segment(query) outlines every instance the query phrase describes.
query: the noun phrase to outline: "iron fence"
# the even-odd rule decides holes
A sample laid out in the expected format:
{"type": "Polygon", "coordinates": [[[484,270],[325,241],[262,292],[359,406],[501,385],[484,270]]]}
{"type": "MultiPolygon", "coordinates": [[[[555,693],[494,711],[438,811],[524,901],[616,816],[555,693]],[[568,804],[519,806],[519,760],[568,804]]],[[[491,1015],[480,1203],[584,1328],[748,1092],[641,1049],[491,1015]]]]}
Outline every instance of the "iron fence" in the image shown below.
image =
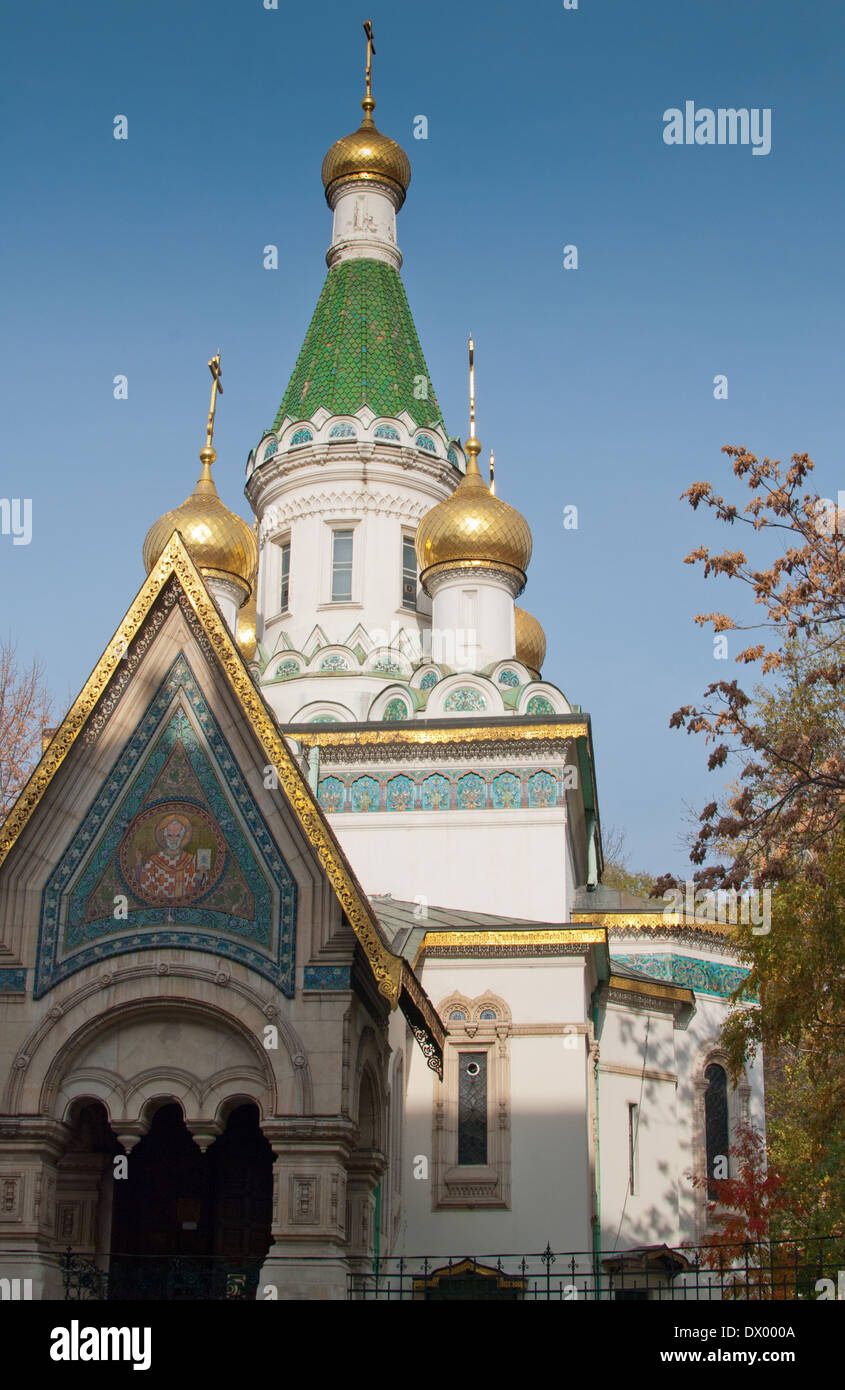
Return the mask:
{"type": "MultiPolygon", "coordinates": [[[[845,1285],[845,1236],[827,1236],[726,1245],[653,1245],[613,1251],[554,1252],[549,1244],[539,1253],[479,1255],[355,1257],[346,1281],[349,1300],[640,1301],[751,1301],[807,1300],[840,1296],[845,1285]]],[[[79,1254],[68,1248],[60,1258],[65,1299],[105,1301],[254,1300],[262,1296],[259,1286],[262,1259],[254,1257],[237,1261],[223,1257],[149,1257],[79,1254]]],[[[302,1274],[303,1256],[291,1256],[291,1282],[302,1274]]],[[[273,1263],[276,1282],[286,1262],[274,1253],[273,1263]]],[[[305,1263],[313,1267],[323,1263],[321,1256],[308,1256],[305,1263]]]]}
{"type": "Polygon", "coordinates": [[[555,1253],[548,1244],[542,1253],[477,1256],[397,1256],[375,1259],[371,1271],[348,1275],[348,1298],[353,1300],[644,1301],[748,1301],[815,1300],[823,1293],[841,1286],[840,1272],[845,1266],[845,1238],[818,1237],[799,1240],[765,1241],[719,1246],[651,1246],[625,1250],[555,1253]]]}
{"type": "Polygon", "coordinates": [[[234,1261],[226,1257],[139,1257],[122,1255],[96,1256],[76,1254],[69,1247],[61,1257],[64,1298],[68,1300],[121,1301],[159,1301],[252,1300],[256,1298],[262,1259],[234,1261]]]}

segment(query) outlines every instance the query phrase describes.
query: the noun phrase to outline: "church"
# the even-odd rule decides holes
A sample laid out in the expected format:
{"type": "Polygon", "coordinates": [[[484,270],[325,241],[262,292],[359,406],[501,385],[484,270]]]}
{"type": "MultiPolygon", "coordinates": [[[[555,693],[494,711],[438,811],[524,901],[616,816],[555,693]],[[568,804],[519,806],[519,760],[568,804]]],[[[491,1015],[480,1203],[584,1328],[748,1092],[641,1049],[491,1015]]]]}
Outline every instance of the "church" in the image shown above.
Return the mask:
{"type": "Polygon", "coordinates": [[[324,155],[321,178],[332,221],[325,282],[272,425],[252,442],[245,474],[249,522],[224,506],[214,485],[214,423],[222,381],[220,354],[211,359],[211,402],[199,477],[188,499],[151,524],[142,545],[146,577],[0,831],[0,1277],[28,1281],[39,1299],[530,1297],[536,1271],[589,1297],[683,1297],[693,1273],[691,1250],[709,1232],[706,1194],[689,1182],[723,1155],[740,1120],[763,1121],[762,1063],[731,1084],[718,1038],[730,995],[746,974],[732,950],[731,928],[605,887],[591,719],[549,677],[543,628],[522,605],[533,547],[530,522],[499,494],[476,433],[474,344],[469,340],[468,436],[448,432],[403,285],[396,221],[412,182],[408,155],[375,125],[370,25],[362,122],[324,155]]]}

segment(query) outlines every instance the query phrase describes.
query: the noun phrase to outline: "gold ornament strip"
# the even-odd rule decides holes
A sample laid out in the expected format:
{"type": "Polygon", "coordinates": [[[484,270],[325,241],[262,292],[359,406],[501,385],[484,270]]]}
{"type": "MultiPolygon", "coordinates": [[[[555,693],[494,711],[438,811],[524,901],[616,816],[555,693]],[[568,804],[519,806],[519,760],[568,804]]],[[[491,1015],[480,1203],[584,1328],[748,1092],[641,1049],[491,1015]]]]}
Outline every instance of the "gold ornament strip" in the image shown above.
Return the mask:
{"type": "Polygon", "coordinates": [[[403,962],[383,943],[375,920],[345,856],[331,834],[312,793],[268,711],[229,632],[178,532],[174,532],[81,692],[43,754],[0,831],[0,865],[4,861],[25,828],[127,652],[158,597],[173,575],[179,580],[232,687],[241,708],[305,832],[371,965],[379,990],[395,1009],[399,996],[403,962]]]}
{"type": "Polygon", "coordinates": [[[733,924],[689,916],[682,913],[665,913],[660,909],[655,909],[654,913],[592,912],[576,911],[572,913],[572,921],[580,923],[595,923],[610,931],[627,929],[652,931],[694,929],[724,935],[734,935],[737,929],[733,924]]]}
{"type": "Polygon", "coordinates": [[[305,743],[323,746],[351,744],[357,745],[399,743],[412,744],[433,744],[479,742],[516,742],[524,740],[566,739],[590,736],[588,725],[584,722],[547,724],[536,726],[501,724],[501,716],[497,716],[497,722],[470,727],[449,725],[435,729],[410,726],[401,728],[395,726],[385,729],[333,729],[329,731],[327,726],[288,726],[288,734],[305,743]]]}
{"type": "Polygon", "coordinates": [[[690,1004],[694,1003],[694,995],[692,990],[686,987],[654,983],[642,980],[628,978],[611,973],[608,984],[609,989],[616,989],[643,995],[649,995],[671,999],[690,1004]]]}
{"type": "Polygon", "coordinates": [[[478,930],[456,931],[426,931],[419,953],[440,947],[502,946],[510,947],[544,945],[548,946],[569,945],[600,945],[605,943],[606,935],[602,928],[587,931],[535,930],[492,931],[478,930]]]}

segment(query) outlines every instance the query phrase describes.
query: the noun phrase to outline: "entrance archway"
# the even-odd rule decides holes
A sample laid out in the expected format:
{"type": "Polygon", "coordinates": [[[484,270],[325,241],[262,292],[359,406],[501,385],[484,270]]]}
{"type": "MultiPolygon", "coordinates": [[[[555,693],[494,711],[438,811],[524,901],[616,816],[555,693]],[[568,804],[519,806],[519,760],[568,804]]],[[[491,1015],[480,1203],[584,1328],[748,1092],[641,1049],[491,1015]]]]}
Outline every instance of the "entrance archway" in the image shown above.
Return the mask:
{"type": "Polygon", "coordinates": [[[259,1128],[257,1107],[247,1103],[230,1111],[224,1133],[203,1154],[187,1130],[180,1105],[165,1102],[156,1111],[149,1130],[130,1153],[126,1178],[114,1182],[109,1292],[110,1299],[160,1299],[255,1298],[260,1268],[271,1242],[273,1151],[259,1128]]]}

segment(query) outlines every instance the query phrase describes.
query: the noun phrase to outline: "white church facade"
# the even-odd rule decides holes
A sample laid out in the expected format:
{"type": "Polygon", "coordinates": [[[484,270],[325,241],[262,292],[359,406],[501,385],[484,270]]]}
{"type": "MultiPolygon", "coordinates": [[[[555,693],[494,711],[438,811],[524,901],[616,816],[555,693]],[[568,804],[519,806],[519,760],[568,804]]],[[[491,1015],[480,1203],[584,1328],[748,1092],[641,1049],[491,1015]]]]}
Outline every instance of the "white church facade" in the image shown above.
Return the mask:
{"type": "Polygon", "coordinates": [[[254,526],[224,507],[212,481],[218,357],[200,479],[188,500],[152,525],[142,548],[147,576],[0,832],[0,1277],[32,1279],[35,1296],[326,1298],[467,1294],[519,1298],[521,1257],[552,1253],[590,1295],[683,1293],[691,1262],[678,1251],[707,1235],[706,1197],[688,1178],[705,1172],[741,1120],[763,1121],[762,1063],[730,1085],[718,1037],[731,993],[744,976],[728,926],[676,914],[605,887],[591,719],[545,675],[545,634],[521,606],[532,550],[530,526],[481,473],[471,371],[469,436],[447,433],[401,281],[397,221],[412,175],[406,154],[374,126],[369,64],[362,126],[327,152],[321,174],[333,220],[326,281],[275,421],[249,454],[245,490],[254,526]]]}

